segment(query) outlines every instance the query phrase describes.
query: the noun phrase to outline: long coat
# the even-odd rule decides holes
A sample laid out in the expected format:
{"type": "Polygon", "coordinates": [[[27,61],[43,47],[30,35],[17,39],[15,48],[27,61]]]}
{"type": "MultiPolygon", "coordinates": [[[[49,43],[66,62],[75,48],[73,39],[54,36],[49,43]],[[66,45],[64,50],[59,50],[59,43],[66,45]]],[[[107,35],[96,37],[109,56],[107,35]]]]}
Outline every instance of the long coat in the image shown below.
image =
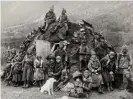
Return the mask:
{"type": "Polygon", "coordinates": [[[45,20],[44,18],[45,22],[47,22],[49,24],[55,21],[56,21],[56,16],[54,12],[47,12],[45,16],[45,20]]]}
{"type": "Polygon", "coordinates": [[[33,56],[29,57],[26,56],[24,59],[23,64],[24,66],[23,71],[23,75],[22,80],[24,81],[28,80],[29,81],[33,81],[33,72],[34,74],[33,67],[34,69],[33,65],[34,61],[34,57],[33,56]]]}
{"type": "Polygon", "coordinates": [[[95,59],[91,57],[89,62],[88,65],[88,69],[91,71],[92,75],[92,86],[95,87],[100,86],[98,85],[103,84],[103,79],[101,73],[101,65],[99,60],[97,59],[99,58],[95,58],[95,59]],[[95,70],[98,72],[93,72],[95,70]]]}
{"type": "Polygon", "coordinates": [[[13,77],[12,81],[17,82],[22,81],[22,64],[20,62],[16,62],[13,67],[13,77]]]}
{"type": "Polygon", "coordinates": [[[102,68],[102,73],[104,82],[107,82],[105,83],[110,82],[114,80],[114,75],[111,75],[110,72],[113,71],[111,72],[115,73],[115,68],[116,70],[115,63],[116,63],[115,58],[111,59],[110,59],[109,55],[107,55],[101,60],[102,68]]]}

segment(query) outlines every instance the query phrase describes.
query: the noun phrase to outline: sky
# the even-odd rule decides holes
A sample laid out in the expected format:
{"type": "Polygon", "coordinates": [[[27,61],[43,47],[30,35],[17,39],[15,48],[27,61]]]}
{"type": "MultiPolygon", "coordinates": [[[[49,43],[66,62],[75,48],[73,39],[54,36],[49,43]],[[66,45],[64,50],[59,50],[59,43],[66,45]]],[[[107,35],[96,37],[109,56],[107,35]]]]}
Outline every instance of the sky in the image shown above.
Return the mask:
{"type": "Polygon", "coordinates": [[[55,8],[56,17],[57,15],[57,18],[60,14],[63,7],[64,8],[67,10],[67,15],[70,16],[74,15],[74,19],[75,18],[79,15],[80,15],[79,18],[89,18],[91,17],[98,16],[99,14],[103,14],[105,11],[106,13],[110,10],[113,9],[119,5],[119,3],[121,4],[121,2],[118,2],[117,1],[113,2],[109,2],[105,1],[103,2],[99,1],[95,2],[91,1],[83,1],[85,2],[79,1],[75,1],[77,2],[71,1],[1,1],[1,24],[2,28],[3,28],[14,25],[22,24],[27,22],[31,22],[32,21],[41,19],[42,20],[45,16],[46,13],[53,4],[55,8]],[[107,7],[109,8],[106,8],[107,7]]]}

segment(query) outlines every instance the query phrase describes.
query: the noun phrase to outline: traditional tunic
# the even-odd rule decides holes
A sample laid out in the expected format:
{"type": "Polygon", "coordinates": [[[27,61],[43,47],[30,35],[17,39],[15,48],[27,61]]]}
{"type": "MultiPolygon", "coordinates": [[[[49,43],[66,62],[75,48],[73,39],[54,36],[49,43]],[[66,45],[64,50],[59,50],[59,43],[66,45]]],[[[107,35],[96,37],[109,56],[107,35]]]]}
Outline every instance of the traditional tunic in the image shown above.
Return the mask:
{"type": "Polygon", "coordinates": [[[13,67],[13,77],[12,81],[14,82],[18,82],[22,81],[22,63],[18,62],[16,62],[13,67]]]}
{"type": "Polygon", "coordinates": [[[96,39],[95,44],[95,51],[97,55],[100,60],[107,54],[107,47],[108,47],[106,43],[101,41],[97,41],[96,39]]]}
{"type": "Polygon", "coordinates": [[[56,17],[54,12],[50,12],[50,11],[46,13],[44,21],[45,21],[45,31],[49,26],[49,25],[56,21],[56,17]]]}
{"type": "Polygon", "coordinates": [[[80,45],[79,50],[79,56],[80,66],[80,70],[86,69],[87,67],[87,55],[89,52],[89,48],[88,47],[84,45],[80,45]]]}
{"type": "Polygon", "coordinates": [[[124,70],[128,69],[130,65],[131,67],[132,63],[132,59],[129,53],[126,54],[120,53],[117,58],[117,62],[116,63],[119,68],[121,74],[122,73],[123,75],[124,71],[124,70]]]}
{"type": "Polygon", "coordinates": [[[22,54],[17,54],[14,58],[13,60],[19,62],[21,62],[22,61],[24,57],[24,53],[22,54]]]}
{"type": "Polygon", "coordinates": [[[33,79],[33,67],[34,69],[33,65],[34,61],[34,57],[33,56],[29,57],[25,56],[27,57],[25,57],[23,63],[24,61],[23,65],[24,63],[23,75],[22,80],[24,81],[29,80],[27,81],[32,81],[33,79]]]}
{"type": "Polygon", "coordinates": [[[54,12],[47,12],[45,16],[45,20],[44,18],[45,22],[47,22],[48,24],[53,22],[56,21],[56,17],[54,12]]]}
{"type": "Polygon", "coordinates": [[[35,70],[34,75],[34,80],[39,81],[40,80],[44,80],[44,76],[43,65],[43,60],[40,61],[36,59],[35,58],[34,65],[35,70]]]}
{"type": "Polygon", "coordinates": [[[98,59],[96,58],[91,57],[89,62],[88,65],[88,69],[91,71],[92,75],[92,85],[93,87],[97,87],[102,84],[103,84],[103,81],[101,73],[101,65],[98,59]],[[94,72],[95,71],[97,72],[94,72]]]}
{"type": "Polygon", "coordinates": [[[130,54],[129,53],[125,54],[122,53],[118,54],[118,55],[117,59],[116,64],[118,67],[119,79],[121,82],[120,83],[126,82],[127,83],[128,82],[128,78],[125,76],[130,74],[130,69],[129,68],[132,64],[132,58],[130,54]]]}
{"type": "Polygon", "coordinates": [[[107,55],[101,60],[102,68],[103,72],[102,70],[103,78],[104,82],[108,82],[106,83],[114,81],[114,75],[112,74],[111,76],[110,72],[113,71],[111,72],[115,73],[115,58],[111,59],[110,60],[109,55],[107,55]]]}

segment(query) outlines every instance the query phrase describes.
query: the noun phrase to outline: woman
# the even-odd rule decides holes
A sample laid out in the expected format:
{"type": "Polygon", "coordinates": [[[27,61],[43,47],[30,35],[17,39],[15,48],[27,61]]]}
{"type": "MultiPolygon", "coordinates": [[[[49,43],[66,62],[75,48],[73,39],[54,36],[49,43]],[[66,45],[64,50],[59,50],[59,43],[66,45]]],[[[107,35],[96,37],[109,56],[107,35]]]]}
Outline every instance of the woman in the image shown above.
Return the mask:
{"type": "Polygon", "coordinates": [[[103,81],[101,73],[101,65],[99,60],[96,55],[95,51],[92,51],[91,53],[91,57],[88,63],[88,68],[92,75],[92,87],[98,87],[98,91],[99,93],[103,93],[102,88],[103,81]]]}
{"type": "Polygon", "coordinates": [[[30,87],[30,84],[33,80],[33,70],[34,66],[33,65],[34,61],[34,57],[30,51],[29,54],[28,52],[23,61],[23,75],[22,79],[24,82],[23,88],[27,88],[30,87]]]}
{"type": "Polygon", "coordinates": [[[89,95],[89,93],[92,87],[92,81],[91,72],[89,70],[85,70],[83,73],[82,80],[83,78],[83,88],[85,92],[85,93],[89,95]]]}
{"type": "Polygon", "coordinates": [[[40,87],[43,83],[44,78],[43,65],[43,61],[41,56],[37,56],[34,62],[34,69],[35,67],[34,78],[35,81],[40,87]]]}
{"type": "Polygon", "coordinates": [[[108,91],[113,91],[112,83],[114,80],[114,75],[116,67],[115,64],[116,60],[115,57],[115,53],[111,51],[109,54],[108,54],[101,60],[102,68],[103,72],[102,70],[103,78],[104,82],[107,86],[108,91]]]}

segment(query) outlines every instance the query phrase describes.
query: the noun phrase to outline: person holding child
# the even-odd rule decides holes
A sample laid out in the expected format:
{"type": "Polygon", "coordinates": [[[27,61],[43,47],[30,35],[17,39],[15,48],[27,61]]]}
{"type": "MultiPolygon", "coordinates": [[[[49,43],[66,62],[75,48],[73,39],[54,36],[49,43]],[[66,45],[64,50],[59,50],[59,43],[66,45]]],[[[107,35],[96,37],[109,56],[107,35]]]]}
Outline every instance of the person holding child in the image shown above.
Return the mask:
{"type": "Polygon", "coordinates": [[[92,87],[98,87],[98,91],[99,93],[103,93],[102,88],[103,83],[103,79],[101,73],[102,67],[101,69],[101,64],[99,60],[96,55],[95,51],[92,50],[91,53],[91,57],[88,63],[88,70],[91,72],[92,76],[92,87]]]}

